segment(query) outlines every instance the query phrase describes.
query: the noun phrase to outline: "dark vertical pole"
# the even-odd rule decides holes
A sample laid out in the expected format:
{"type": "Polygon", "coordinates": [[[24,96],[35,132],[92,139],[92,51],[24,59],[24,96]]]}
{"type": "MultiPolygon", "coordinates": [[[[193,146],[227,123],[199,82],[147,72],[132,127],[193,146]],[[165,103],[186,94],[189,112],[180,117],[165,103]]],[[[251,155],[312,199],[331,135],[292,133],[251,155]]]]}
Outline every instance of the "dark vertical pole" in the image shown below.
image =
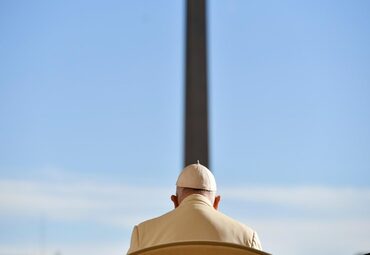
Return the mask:
{"type": "Polygon", "coordinates": [[[206,25],[206,0],[187,0],[186,42],[186,94],[185,99],[186,103],[185,124],[185,165],[196,163],[198,159],[202,165],[209,167],[208,146],[208,112],[207,89],[207,58],[206,25]]]}

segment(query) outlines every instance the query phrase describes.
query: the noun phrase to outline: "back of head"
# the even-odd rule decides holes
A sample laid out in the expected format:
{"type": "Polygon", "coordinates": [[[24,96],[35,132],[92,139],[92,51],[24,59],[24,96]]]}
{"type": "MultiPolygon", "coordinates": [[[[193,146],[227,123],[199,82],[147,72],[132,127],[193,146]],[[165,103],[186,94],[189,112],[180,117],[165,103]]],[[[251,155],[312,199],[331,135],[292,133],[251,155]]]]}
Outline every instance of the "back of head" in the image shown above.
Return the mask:
{"type": "Polygon", "coordinates": [[[183,169],[179,176],[177,181],[176,184],[177,187],[186,188],[216,192],[217,188],[216,182],[214,176],[211,171],[204,166],[202,165],[198,162],[197,164],[193,164],[189,165],[183,169]]]}
{"type": "Polygon", "coordinates": [[[197,164],[191,164],[184,168],[180,174],[176,183],[178,200],[179,203],[188,196],[194,194],[199,194],[204,196],[208,198],[212,204],[214,203],[215,197],[215,193],[217,189],[216,182],[214,176],[211,171],[202,165],[198,162],[197,164]]]}

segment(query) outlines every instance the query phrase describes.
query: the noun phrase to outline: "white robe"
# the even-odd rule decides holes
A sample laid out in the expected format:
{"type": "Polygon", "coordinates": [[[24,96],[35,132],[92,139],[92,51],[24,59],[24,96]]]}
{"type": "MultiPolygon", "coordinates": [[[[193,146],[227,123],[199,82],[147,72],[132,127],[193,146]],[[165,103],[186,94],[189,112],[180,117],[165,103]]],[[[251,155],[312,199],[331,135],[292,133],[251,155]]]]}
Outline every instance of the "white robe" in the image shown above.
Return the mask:
{"type": "Polygon", "coordinates": [[[134,227],[131,238],[131,245],[128,253],[141,249],[157,245],[183,241],[213,241],[233,243],[260,250],[263,250],[256,232],[247,226],[225,215],[214,209],[209,200],[204,196],[198,194],[194,194],[185,198],[177,208],[161,216],[144,222],[134,227]]]}

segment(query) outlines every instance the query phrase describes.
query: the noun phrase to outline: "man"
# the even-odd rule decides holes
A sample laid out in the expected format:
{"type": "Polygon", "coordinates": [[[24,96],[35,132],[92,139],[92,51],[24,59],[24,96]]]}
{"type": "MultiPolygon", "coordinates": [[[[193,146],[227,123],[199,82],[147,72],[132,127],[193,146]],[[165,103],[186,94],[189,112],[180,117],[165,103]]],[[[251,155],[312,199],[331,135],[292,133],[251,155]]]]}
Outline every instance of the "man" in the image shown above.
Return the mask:
{"type": "Polygon", "coordinates": [[[131,238],[131,245],[128,253],[141,249],[161,244],[183,241],[216,241],[234,243],[261,250],[261,245],[256,232],[250,228],[242,224],[219,212],[218,209],[221,197],[216,194],[216,182],[212,173],[205,167],[198,163],[187,166],[180,174],[177,181],[176,195],[171,196],[175,209],[159,217],[144,222],[134,227],[131,238]]]}

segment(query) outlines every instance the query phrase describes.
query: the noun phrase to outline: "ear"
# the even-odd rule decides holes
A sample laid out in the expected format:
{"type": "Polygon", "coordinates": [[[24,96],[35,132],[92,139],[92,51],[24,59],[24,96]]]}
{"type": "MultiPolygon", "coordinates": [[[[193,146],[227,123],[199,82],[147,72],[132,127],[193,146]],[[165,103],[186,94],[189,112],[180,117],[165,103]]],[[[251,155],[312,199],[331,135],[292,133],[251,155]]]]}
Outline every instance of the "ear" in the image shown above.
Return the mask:
{"type": "Polygon", "coordinates": [[[175,208],[177,208],[179,205],[178,201],[178,197],[176,195],[172,195],[171,198],[172,203],[173,201],[174,207],[175,208]]]}
{"type": "Polygon", "coordinates": [[[218,210],[219,205],[221,198],[221,196],[219,195],[215,197],[213,206],[214,208],[214,209],[218,210]]]}

